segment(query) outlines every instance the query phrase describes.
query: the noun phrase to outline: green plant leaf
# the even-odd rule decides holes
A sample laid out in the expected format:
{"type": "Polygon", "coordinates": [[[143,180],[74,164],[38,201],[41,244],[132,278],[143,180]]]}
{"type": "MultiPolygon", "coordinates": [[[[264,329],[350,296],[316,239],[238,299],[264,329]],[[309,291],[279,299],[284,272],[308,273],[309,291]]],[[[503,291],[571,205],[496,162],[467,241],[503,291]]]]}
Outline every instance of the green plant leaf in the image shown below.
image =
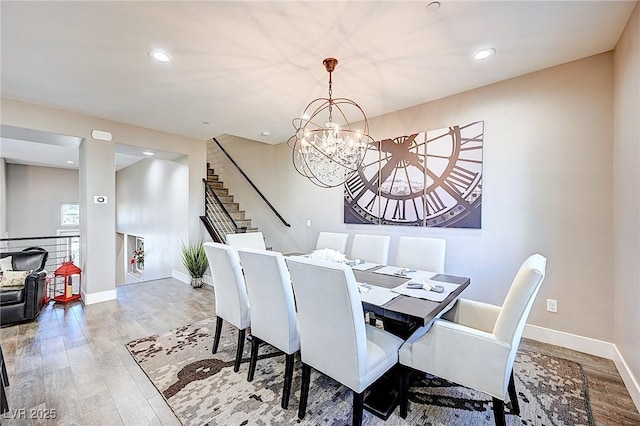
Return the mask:
{"type": "Polygon", "coordinates": [[[193,278],[201,278],[204,274],[208,266],[208,262],[202,241],[197,243],[183,244],[181,246],[181,255],[184,266],[193,278]]]}

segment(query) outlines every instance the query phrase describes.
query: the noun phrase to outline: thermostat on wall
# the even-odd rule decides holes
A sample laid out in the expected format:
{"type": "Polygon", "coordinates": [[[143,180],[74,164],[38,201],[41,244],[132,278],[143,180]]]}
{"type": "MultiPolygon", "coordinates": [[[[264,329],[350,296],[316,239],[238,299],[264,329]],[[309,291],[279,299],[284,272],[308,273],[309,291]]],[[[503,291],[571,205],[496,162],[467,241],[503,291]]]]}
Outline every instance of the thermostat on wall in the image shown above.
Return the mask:
{"type": "Polygon", "coordinates": [[[94,204],[106,204],[107,202],[107,196],[94,196],[94,204]]]}

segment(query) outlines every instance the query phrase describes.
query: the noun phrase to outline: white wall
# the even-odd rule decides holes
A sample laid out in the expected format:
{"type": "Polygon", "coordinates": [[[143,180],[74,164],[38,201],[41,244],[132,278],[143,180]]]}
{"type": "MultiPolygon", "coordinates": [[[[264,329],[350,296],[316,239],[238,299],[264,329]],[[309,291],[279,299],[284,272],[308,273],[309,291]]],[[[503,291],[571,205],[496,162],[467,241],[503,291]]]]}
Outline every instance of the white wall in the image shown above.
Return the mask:
{"type": "MultiPolygon", "coordinates": [[[[61,203],[78,203],[78,170],[11,164],[5,164],[7,189],[6,198],[7,224],[7,230],[12,237],[53,236],[58,229],[69,228],[61,226],[61,203]]],[[[78,225],[71,228],[78,229],[78,225]]]]}
{"type": "MultiPolygon", "coordinates": [[[[610,342],[613,338],[612,285],[613,186],[612,53],[605,53],[481,88],[370,120],[371,135],[378,139],[480,120],[485,120],[483,218],[481,230],[445,229],[343,224],[343,189],[320,189],[298,176],[291,164],[291,152],[285,142],[255,157],[244,140],[230,140],[224,146],[248,172],[292,224],[292,228],[266,232],[267,241],[278,251],[311,250],[320,230],[389,234],[393,236],[390,259],[394,259],[399,235],[425,235],[442,237],[448,240],[446,267],[447,272],[472,277],[472,283],[464,296],[500,305],[520,264],[530,253],[539,252],[549,258],[547,277],[529,319],[531,324],[610,342]],[[558,314],[546,313],[546,298],[558,299],[558,314]],[[305,219],[311,219],[312,227],[305,227],[305,219]]],[[[229,184],[231,191],[239,199],[248,197],[246,187],[229,184]]],[[[274,221],[271,217],[261,215],[255,220],[274,221]]]]}
{"type": "MultiPolygon", "coordinates": [[[[614,57],[614,187],[614,286],[614,342],[635,381],[635,401],[640,410],[640,338],[640,6],[638,3],[616,47],[614,57]]],[[[632,379],[624,376],[628,388],[632,388],[632,379]]]]}
{"type": "MultiPolygon", "coordinates": [[[[136,163],[117,172],[116,177],[117,208],[116,217],[116,232],[143,237],[145,249],[144,281],[172,277],[172,269],[184,269],[175,267],[180,264],[179,244],[188,234],[188,199],[189,171],[187,161],[171,161],[146,159],[136,163]]],[[[124,257],[129,258],[132,253],[127,253],[124,257]]]]}

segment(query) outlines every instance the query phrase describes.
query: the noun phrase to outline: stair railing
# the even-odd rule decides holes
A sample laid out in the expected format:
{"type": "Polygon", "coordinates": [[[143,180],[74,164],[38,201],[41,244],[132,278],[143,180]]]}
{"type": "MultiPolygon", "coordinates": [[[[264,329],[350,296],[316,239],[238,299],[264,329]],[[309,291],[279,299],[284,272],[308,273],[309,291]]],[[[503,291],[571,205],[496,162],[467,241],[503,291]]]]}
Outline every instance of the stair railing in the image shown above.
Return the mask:
{"type": "Polygon", "coordinates": [[[227,234],[236,233],[242,233],[246,232],[247,228],[238,226],[238,225],[213,189],[207,184],[207,180],[203,179],[205,186],[205,216],[201,218],[205,224],[211,236],[218,240],[218,242],[225,243],[227,234]]]}
{"type": "Polygon", "coordinates": [[[48,251],[48,258],[44,268],[53,276],[53,272],[66,261],[74,260],[77,266],[80,261],[80,245],[79,241],[80,235],[66,235],[62,236],[46,236],[26,237],[0,238],[0,253],[19,251],[32,247],[40,247],[48,251]]]}
{"type": "Polygon", "coordinates": [[[245,173],[242,169],[217,140],[214,136],[212,139],[231,162],[257,193],[267,205],[271,210],[286,227],[290,227],[291,226],[279,213],[245,173]]]}

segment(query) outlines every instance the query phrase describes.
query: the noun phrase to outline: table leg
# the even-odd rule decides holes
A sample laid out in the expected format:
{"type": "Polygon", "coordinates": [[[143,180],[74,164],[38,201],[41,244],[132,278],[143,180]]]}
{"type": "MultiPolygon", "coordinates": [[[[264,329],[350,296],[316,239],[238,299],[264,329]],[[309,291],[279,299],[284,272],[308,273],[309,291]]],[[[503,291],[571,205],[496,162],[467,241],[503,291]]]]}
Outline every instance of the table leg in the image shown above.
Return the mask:
{"type": "MultiPolygon", "coordinates": [[[[388,371],[379,379],[370,386],[365,397],[364,404],[365,409],[371,413],[384,420],[388,419],[400,402],[399,397],[401,386],[400,382],[402,378],[402,368],[399,364],[388,371]]],[[[385,330],[405,340],[419,327],[417,323],[410,323],[384,318],[383,322],[385,330]]]]}

